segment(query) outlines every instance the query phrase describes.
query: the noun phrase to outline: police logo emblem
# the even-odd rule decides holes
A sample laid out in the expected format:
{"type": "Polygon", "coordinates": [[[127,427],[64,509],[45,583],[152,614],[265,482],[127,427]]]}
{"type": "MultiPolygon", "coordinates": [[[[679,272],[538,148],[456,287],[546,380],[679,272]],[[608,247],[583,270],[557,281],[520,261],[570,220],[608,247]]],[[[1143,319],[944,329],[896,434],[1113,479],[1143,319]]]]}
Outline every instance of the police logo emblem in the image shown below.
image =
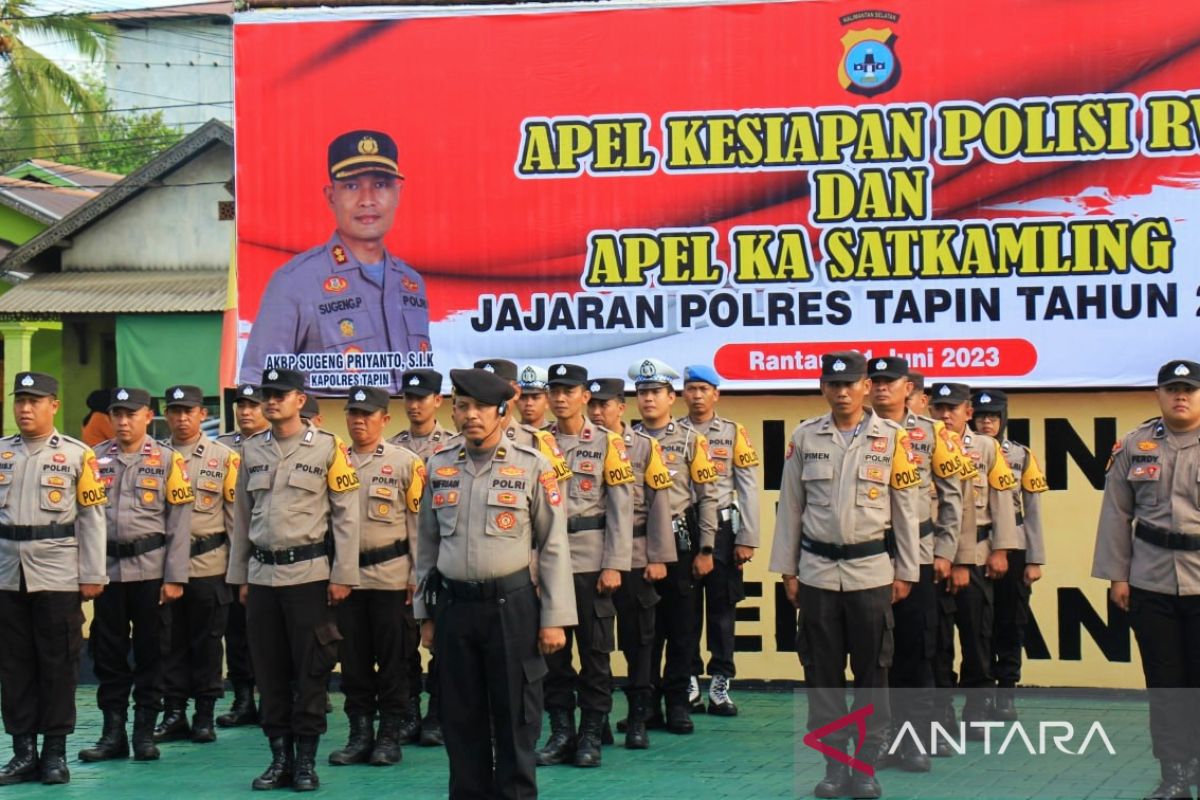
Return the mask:
{"type": "Polygon", "coordinates": [[[347,280],[338,276],[331,276],[324,281],[323,286],[324,291],[335,294],[339,294],[345,291],[349,285],[347,280]]]}
{"type": "Polygon", "coordinates": [[[129,400],[129,393],[124,389],[120,389],[116,394],[116,398],[120,401],[129,400]]]}
{"type": "Polygon", "coordinates": [[[172,398],[178,400],[184,398],[185,394],[181,388],[176,388],[172,394],[172,398]]]}
{"type": "Polygon", "coordinates": [[[482,369],[486,371],[491,373],[495,373],[495,368],[493,364],[487,362],[482,369]]]}
{"type": "Polygon", "coordinates": [[[952,393],[950,387],[947,385],[942,385],[938,391],[938,395],[943,397],[948,396],[952,393]]]}
{"type": "Polygon", "coordinates": [[[341,319],[338,324],[341,335],[348,338],[355,334],[355,327],[351,319],[341,319]]]}
{"type": "Polygon", "coordinates": [[[62,492],[58,490],[53,490],[48,493],[48,497],[49,501],[53,503],[57,503],[61,501],[63,496],[62,492]]]}
{"type": "Polygon", "coordinates": [[[354,399],[359,402],[365,401],[366,397],[365,392],[360,389],[360,390],[356,392],[354,399]]]}
{"type": "Polygon", "coordinates": [[[390,510],[390,506],[383,503],[377,504],[377,511],[378,515],[383,516],[387,516],[390,510]]]}
{"type": "Polygon", "coordinates": [[[419,284],[410,278],[404,277],[401,282],[404,289],[410,292],[416,292],[419,288],[419,284]]]}
{"type": "Polygon", "coordinates": [[[520,381],[523,383],[531,383],[535,382],[537,378],[537,374],[532,366],[527,366],[522,372],[520,376],[520,381]]]}
{"type": "Polygon", "coordinates": [[[52,459],[54,463],[62,464],[66,462],[67,459],[65,454],[59,453],[55,453],[52,459]]]}
{"type": "Polygon", "coordinates": [[[834,361],[831,367],[834,372],[842,372],[846,370],[847,366],[843,360],[839,359],[834,361]]]}
{"type": "Polygon", "coordinates": [[[254,393],[254,388],[248,385],[243,388],[242,393],[245,396],[252,396],[254,393]]]}
{"type": "Polygon", "coordinates": [[[267,374],[268,379],[273,381],[279,379],[279,374],[276,370],[272,370],[267,374]]]}
{"type": "Polygon", "coordinates": [[[371,136],[364,136],[359,141],[357,145],[357,150],[360,155],[376,155],[379,151],[379,146],[377,140],[371,136]]]}
{"type": "Polygon", "coordinates": [[[416,386],[420,385],[420,379],[415,375],[410,377],[408,384],[410,386],[416,386]]]}
{"type": "Polygon", "coordinates": [[[511,512],[506,511],[497,515],[496,520],[497,526],[503,530],[510,530],[516,525],[516,516],[511,512]]]}
{"type": "Polygon", "coordinates": [[[654,363],[648,359],[642,362],[639,368],[639,374],[644,378],[650,378],[655,376],[657,372],[654,363]]]}
{"type": "Polygon", "coordinates": [[[896,35],[888,28],[868,28],[848,31],[841,39],[844,50],[838,70],[838,81],[844,89],[852,93],[870,97],[887,91],[895,86],[900,76],[900,63],[895,51],[896,35]]]}
{"type": "Polygon", "coordinates": [[[878,370],[884,370],[887,366],[887,362],[883,359],[881,359],[876,362],[875,367],[878,370]]]}
{"type": "Polygon", "coordinates": [[[992,399],[989,394],[985,393],[980,395],[979,400],[981,404],[987,404],[991,403],[992,399]]]}
{"type": "Polygon", "coordinates": [[[1174,375],[1181,377],[1185,377],[1190,375],[1190,371],[1188,367],[1183,364],[1179,364],[1174,371],[1174,375]]]}
{"type": "Polygon", "coordinates": [[[597,381],[593,381],[589,386],[589,391],[596,392],[600,391],[601,387],[597,381]]]}
{"type": "Polygon", "coordinates": [[[567,369],[565,365],[559,365],[556,370],[556,375],[561,376],[567,374],[567,369]]]}
{"type": "Polygon", "coordinates": [[[26,374],[21,380],[20,384],[24,387],[28,387],[33,386],[35,382],[33,376],[26,374]]]}

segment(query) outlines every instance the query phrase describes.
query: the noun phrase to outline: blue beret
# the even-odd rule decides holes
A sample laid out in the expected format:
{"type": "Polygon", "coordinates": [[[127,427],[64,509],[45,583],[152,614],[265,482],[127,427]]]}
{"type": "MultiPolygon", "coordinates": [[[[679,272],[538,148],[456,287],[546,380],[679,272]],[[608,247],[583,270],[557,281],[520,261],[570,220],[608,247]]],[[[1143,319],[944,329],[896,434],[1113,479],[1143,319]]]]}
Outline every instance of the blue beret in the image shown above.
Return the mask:
{"type": "Polygon", "coordinates": [[[684,367],[684,373],[683,378],[684,384],[695,381],[708,383],[715,387],[719,387],[720,383],[720,379],[714,368],[706,365],[689,365],[684,367]]]}

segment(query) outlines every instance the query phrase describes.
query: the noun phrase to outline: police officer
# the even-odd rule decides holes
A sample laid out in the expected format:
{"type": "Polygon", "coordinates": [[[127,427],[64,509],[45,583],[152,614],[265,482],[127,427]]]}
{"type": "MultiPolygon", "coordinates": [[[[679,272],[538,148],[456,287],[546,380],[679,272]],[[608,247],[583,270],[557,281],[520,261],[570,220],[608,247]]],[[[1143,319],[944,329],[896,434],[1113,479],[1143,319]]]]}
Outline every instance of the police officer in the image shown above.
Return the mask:
{"type": "Polygon", "coordinates": [[[918,371],[910,369],[907,375],[912,386],[907,402],[909,410],[916,415],[929,416],[930,391],[926,384],[925,376],[918,371]]]}
{"type": "MultiPolygon", "coordinates": [[[[729,696],[729,685],[736,672],[734,662],[736,604],[746,596],[741,573],[744,565],[751,560],[759,543],[758,484],[757,470],[759,460],[744,426],[716,415],[716,406],[720,398],[720,380],[714,368],[706,365],[684,366],[683,393],[688,410],[687,422],[708,440],[710,457],[717,470],[718,526],[714,547],[714,570],[700,580],[695,593],[695,625],[697,633],[707,619],[707,641],[710,657],[707,671],[710,676],[708,712],[720,716],[737,716],[738,709],[729,696]]],[[[698,676],[704,672],[698,636],[688,694],[694,690],[699,701],[698,676]]]]}
{"type": "Polygon", "coordinates": [[[92,450],[81,442],[56,432],[53,419],[59,407],[57,379],[38,372],[17,372],[14,381],[13,413],[19,434],[0,440],[0,686],[0,702],[5,728],[13,739],[13,757],[0,771],[0,785],[39,780],[47,785],[70,782],[65,756],[66,736],[74,731],[76,719],[75,695],[82,642],[82,600],[94,600],[108,581],[105,569],[105,494],[92,450]],[[40,759],[36,738],[44,737],[40,759]]]}
{"type": "Polygon", "coordinates": [[[655,622],[655,607],[660,599],[653,585],[666,577],[666,564],[677,560],[667,491],[673,482],[657,439],[633,429],[622,420],[625,409],[624,379],[593,379],[589,385],[588,413],[592,423],[621,435],[635,476],[632,483],[633,523],[631,569],[621,577],[621,584],[612,597],[616,608],[619,645],[627,661],[626,695],[629,713],[625,722],[625,748],[644,749],[650,746],[645,722],[651,695],[651,661],[655,622]]]}
{"type": "Polygon", "coordinates": [[[309,422],[313,427],[320,428],[323,424],[323,417],[321,413],[319,402],[314,394],[308,394],[300,411],[300,418],[305,421],[309,422]]]}
{"type": "MultiPolygon", "coordinates": [[[[401,431],[389,440],[393,444],[405,447],[425,460],[434,452],[444,446],[451,436],[438,422],[436,414],[442,403],[443,374],[429,368],[405,371],[402,382],[404,391],[403,403],[410,428],[401,431]]],[[[421,717],[420,696],[422,681],[420,649],[414,646],[409,654],[409,682],[410,698],[402,718],[399,739],[402,745],[418,741],[423,746],[441,746],[443,742],[439,720],[436,673],[436,655],[430,654],[426,687],[429,697],[426,716],[421,717]]],[[[410,602],[404,605],[403,611],[414,638],[418,638],[417,626],[410,602]]]]}
{"type": "Polygon", "coordinates": [[[225,631],[232,592],[225,579],[228,563],[228,532],[232,529],[234,492],[240,456],[203,433],[200,425],[207,417],[201,388],[189,385],[170,386],[165,393],[165,415],[171,434],[171,446],[184,457],[195,495],[192,512],[188,590],[182,598],[169,606],[169,650],[164,663],[165,714],[153,737],[158,743],[189,738],[198,744],[216,741],[213,713],[217,698],[223,695],[221,637],[225,631]],[[191,729],[188,725],[186,710],[188,697],[195,698],[195,715],[191,729]]]}
{"type": "Polygon", "coordinates": [[[636,387],[640,421],[633,430],[652,436],[659,444],[672,479],[668,494],[677,559],[667,565],[667,577],[656,586],[661,599],[656,608],[656,625],[652,656],[652,682],[659,688],[647,717],[647,727],[663,727],[675,734],[690,734],[694,728],[690,715],[688,689],[693,654],[699,645],[694,611],[696,582],[712,572],[717,525],[717,469],[709,458],[707,440],[686,423],[672,420],[672,407],[677,396],[673,385],[680,373],[658,359],[649,358],[631,365],[628,372],[636,387]],[[664,724],[661,707],[664,698],[667,712],[664,724]],[[665,649],[665,664],[658,676],[665,649]]]}
{"type": "MultiPolygon", "coordinates": [[[[342,353],[352,347],[367,353],[427,353],[430,349],[428,308],[423,278],[411,266],[387,252],[384,241],[393,224],[403,183],[397,164],[397,145],[386,133],[358,129],[336,137],[328,147],[329,184],[322,189],[335,221],[336,231],[329,241],[294,257],[273,274],[263,294],[242,362],[241,381],[253,381],[271,356],[310,353],[342,353]]],[[[400,394],[400,370],[389,370],[391,393],[400,394]]]]}
{"type": "MultiPolygon", "coordinates": [[[[958,573],[955,618],[963,650],[958,685],[968,691],[961,719],[967,723],[987,721],[994,715],[994,679],[991,668],[994,609],[994,581],[1002,579],[1008,569],[1008,551],[1018,546],[1013,491],[1016,483],[995,439],[970,430],[967,424],[973,414],[969,387],[960,383],[937,382],[931,386],[932,407],[935,416],[961,438],[963,451],[970,463],[971,480],[963,504],[968,508],[952,573],[958,573]]],[[[984,739],[985,733],[981,726],[968,725],[966,733],[968,739],[984,739]]],[[[953,634],[946,645],[951,655],[952,664],[953,634]]],[[[943,709],[942,714],[949,720],[949,714],[943,709]]]]}
{"type": "MultiPolygon", "coordinates": [[[[844,668],[848,655],[855,685],[854,710],[875,703],[875,713],[866,720],[866,732],[858,757],[870,762],[888,722],[887,672],[893,654],[893,604],[907,597],[919,574],[920,479],[904,428],[864,407],[870,388],[865,359],[855,351],[823,354],[820,386],[831,413],[804,421],[793,431],[786,453],[770,568],[782,574],[787,597],[800,611],[795,642],[809,689],[808,730],[816,730],[846,714],[844,668]],[[895,560],[889,559],[884,539],[889,522],[894,534],[895,560]]],[[[814,788],[815,797],[879,797],[882,792],[874,775],[856,769],[852,776],[846,764],[827,756],[826,775],[814,788]]],[[[843,750],[851,725],[826,736],[823,742],[843,750]]]]}
{"type": "Polygon", "coordinates": [[[182,455],[177,450],[154,441],[146,432],[152,418],[150,393],[141,388],[119,387],[111,391],[110,412],[116,437],[97,446],[98,473],[106,488],[107,570],[110,584],[95,602],[89,642],[98,684],[97,698],[105,723],[97,744],[78,753],[82,761],[99,761],[129,756],[125,724],[131,686],[135,707],[132,748],[135,760],[156,760],[160,753],[153,740],[155,723],[163,695],[163,659],[169,604],[181,598],[188,580],[193,503],[195,499],[182,455]],[[132,645],[134,663],[131,669],[127,656],[132,645]]]}
{"type": "Polygon", "coordinates": [[[455,446],[432,454],[428,463],[429,482],[421,500],[417,562],[418,591],[414,611],[422,623],[422,643],[438,652],[442,723],[450,766],[449,798],[534,798],[537,794],[534,749],[541,723],[542,683],[547,671],[544,657],[565,647],[565,627],[577,623],[572,587],[571,559],[562,494],[550,463],[536,450],[508,443],[502,427],[507,402],[516,394],[510,383],[483,370],[451,370],[454,421],[462,433],[455,446]],[[539,586],[536,592],[529,572],[533,558],[538,564],[539,586]]]}
{"type": "Polygon", "coordinates": [[[521,370],[518,381],[519,394],[515,402],[522,423],[538,429],[547,429],[551,424],[547,417],[549,411],[548,374],[546,369],[535,365],[527,365],[521,370]]]}
{"type": "Polygon", "coordinates": [[[560,363],[549,366],[550,404],[557,421],[549,428],[573,475],[567,486],[566,504],[578,627],[568,633],[568,646],[548,659],[549,671],[544,694],[552,731],[545,746],[538,753],[538,765],[561,764],[569,758],[579,767],[600,766],[602,729],[612,705],[611,653],[615,648],[615,623],[616,609],[612,596],[631,567],[632,550],[634,473],[621,435],[593,424],[585,414],[590,395],[587,370],[580,365],[560,363]],[[571,639],[578,649],[580,669],[577,675],[571,661],[571,639]],[[578,736],[575,740],[574,709],[577,701],[581,712],[578,736]]]}
{"type": "Polygon", "coordinates": [[[1117,442],[1108,465],[1091,575],[1110,582],[1109,597],[1113,604],[1128,612],[1139,650],[1149,696],[1149,718],[1153,752],[1161,768],[1161,783],[1147,796],[1152,799],[1191,797],[1188,761],[1196,756],[1196,691],[1200,686],[1200,624],[1200,499],[1197,478],[1200,473],[1200,364],[1189,360],[1171,360],[1159,368],[1155,394],[1161,416],[1150,419],[1117,442]]]}
{"type": "MultiPolygon", "coordinates": [[[[216,722],[219,727],[236,727],[258,723],[258,715],[254,697],[254,680],[246,637],[245,607],[237,601],[229,603],[225,639],[225,654],[228,676],[234,691],[234,700],[228,712],[217,717],[216,722]]],[[[240,384],[236,390],[233,410],[238,430],[218,437],[217,441],[237,454],[239,462],[243,440],[268,428],[270,424],[263,415],[261,394],[256,384],[240,384]]],[[[231,587],[231,597],[236,594],[236,587],[231,587]]]]}
{"type": "Polygon", "coordinates": [[[351,461],[360,479],[359,587],[338,608],[339,629],[344,637],[340,649],[345,707],[350,729],[347,745],[329,756],[333,766],[368,762],[379,767],[400,762],[400,729],[402,717],[409,705],[409,658],[418,641],[407,621],[413,590],[412,554],[419,503],[425,480],[424,461],[412,450],[383,441],[383,430],[389,421],[387,390],[362,386],[351,389],[346,406],[346,425],[352,442],[351,461]],[[373,721],[377,712],[381,723],[376,738],[373,721]]]}
{"type": "MultiPolygon", "coordinates": [[[[912,394],[907,360],[892,356],[872,359],[868,365],[872,410],[880,417],[897,423],[906,429],[920,479],[919,492],[920,576],[907,597],[893,605],[895,653],[893,666],[889,673],[889,686],[901,690],[890,694],[894,728],[910,722],[915,731],[926,731],[933,716],[935,682],[933,668],[938,619],[938,584],[949,580],[962,523],[962,453],[943,423],[911,411],[905,406],[912,394]]],[[[893,761],[905,771],[924,772],[931,768],[929,756],[907,736],[891,759],[881,757],[876,764],[880,768],[893,761]]]]}
{"type": "Polygon", "coordinates": [[[519,402],[521,389],[516,364],[506,359],[490,358],[476,361],[473,366],[478,369],[493,373],[507,381],[514,390],[514,402],[507,405],[504,417],[504,433],[509,442],[535,448],[551,461],[559,481],[564,482],[571,478],[571,473],[563,454],[550,430],[542,430],[523,423],[518,419],[513,407],[519,402]]]}
{"type": "Polygon", "coordinates": [[[243,464],[238,476],[228,581],[239,586],[240,599],[245,603],[252,659],[261,699],[260,715],[272,754],[271,764],[252,784],[255,789],[272,789],[290,785],[300,792],[320,787],[315,765],[319,736],[326,731],[326,681],[338,657],[339,632],[335,609],[358,583],[359,527],[358,478],[341,439],[302,420],[298,414],[306,399],[303,377],[298,371],[270,369],[263,372],[264,413],[272,428],[243,442],[243,464]],[[327,543],[326,534],[331,531],[332,554],[327,543]]]}
{"type": "Polygon", "coordinates": [[[1003,391],[991,389],[977,392],[972,397],[973,415],[972,426],[977,432],[999,440],[1002,454],[1020,488],[1013,491],[1018,545],[1008,552],[1008,571],[995,584],[992,676],[997,680],[994,718],[1009,721],[1017,719],[1014,687],[1019,683],[1026,626],[1030,617],[1031,585],[1041,578],[1046,558],[1041,515],[1041,494],[1048,489],[1048,484],[1032,451],[1025,445],[1005,438],[1008,416],[1008,397],[1003,391]]]}

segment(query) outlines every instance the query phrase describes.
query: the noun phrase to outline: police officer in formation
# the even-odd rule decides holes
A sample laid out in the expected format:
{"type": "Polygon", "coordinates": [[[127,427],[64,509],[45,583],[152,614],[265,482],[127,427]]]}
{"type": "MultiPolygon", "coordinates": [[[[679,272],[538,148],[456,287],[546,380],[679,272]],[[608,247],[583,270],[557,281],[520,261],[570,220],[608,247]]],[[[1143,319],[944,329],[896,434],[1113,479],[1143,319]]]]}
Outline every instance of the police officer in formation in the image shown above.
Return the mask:
{"type": "Polygon", "coordinates": [[[514,401],[505,405],[504,424],[504,434],[510,442],[537,449],[550,460],[560,481],[566,481],[572,476],[566,461],[553,436],[549,431],[534,427],[521,422],[514,406],[519,399],[521,390],[517,367],[514,362],[504,359],[489,358],[476,361],[473,367],[495,374],[508,382],[514,391],[514,401]]]}
{"type": "Polygon", "coordinates": [[[97,700],[104,719],[102,734],[95,746],[79,752],[82,761],[100,761],[128,757],[131,747],[126,735],[127,710],[131,688],[135,707],[131,749],[135,760],[156,760],[160,754],[153,740],[155,724],[163,697],[164,638],[169,624],[169,604],[182,598],[189,576],[194,496],[182,453],[146,435],[152,417],[150,392],[140,388],[120,386],[112,390],[109,409],[116,437],[96,446],[99,477],[106,490],[107,572],[110,583],[95,602],[89,641],[98,683],[97,700]],[[132,648],[133,664],[127,658],[132,648]]]}
{"type": "Polygon", "coordinates": [[[1160,413],[1117,441],[1108,465],[1091,575],[1110,582],[1109,597],[1113,604],[1128,612],[1140,654],[1149,698],[1149,720],[1153,754],[1160,763],[1161,782],[1146,796],[1154,800],[1191,797],[1191,785],[1196,781],[1197,691],[1200,687],[1200,556],[1200,482],[1200,364],[1189,360],[1171,360],[1159,368],[1155,395],[1160,413]]]}
{"type": "MultiPolygon", "coordinates": [[[[758,458],[744,426],[718,416],[715,409],[720,397],[720,380],[715,370],[708,365],[691,365],[684,368],[683,393],[688,415],[681,419],[707,438],[709,455],[718,473],[716,482],[718,525],[713,554],[713,570],[698,581],[695,593],[694,625],[697,633],[706,620],[706,639],[711,656],[706,669],[710,679],[707,713],[722,716],[736,716],[739,711],[729,695],[729,685],[736,673],[734,662],[736,604],[746,596],[741,573],[744,565],[752,559],[759,542],[758,487],[758,458]]],[[[698,676],[705,672],[698,644],[694,651],[689,693],[699,699],[698,676]]]]}
{"type": "Polygon", "coordinates": [[[521,422],[537,429],[544,429],[549,427],[551,423],[549,419],[548,373],[546,369],[535,365],[527,365],[521,370],[518,380],[519,394],[515,401],[521,422]]]}
{"type": "Polygon", "coordinates": [[[216,700],[223,695],[221,637],[225,632],[232,592],[225,580],[228,564],[228,532],[232,529],[234,493],[240,457],[229,448],[209,438],[199,427],[207,417],[201,388],[190,385],[170,386],[165,393],[165,416],[171,435],[171,445],[184,459],[195,497],[192,508],[188,588],[183,597],[169,606],[169,648],[164,667],[165,713],[153,736],[157,743],[189,739],[196,743],[215,742],[214,711],[216,700]],[[195,715],[191,727],[186,715],[188,698],[195,700],[195,715]]]}
{"type": "Polygon", "coordinates": [[[75,694],[82,646],[83,602],[99,597],[108,582],[105,560],[105,492],[91,448],[55,430],[54,417],[59,407],[59,384],[53,376],[35,372],[18,372],[14,379],[13,411],[18,433],[0,440],[0,704],[5,730],[12,736],[13,756],[0,771],[0,786],[32,781],[48,784],[67,784],[66,736],[74,731],[76,720],[75,694]],[[37,736],[43,737],[40,755],[37,748],[37,736]]]}

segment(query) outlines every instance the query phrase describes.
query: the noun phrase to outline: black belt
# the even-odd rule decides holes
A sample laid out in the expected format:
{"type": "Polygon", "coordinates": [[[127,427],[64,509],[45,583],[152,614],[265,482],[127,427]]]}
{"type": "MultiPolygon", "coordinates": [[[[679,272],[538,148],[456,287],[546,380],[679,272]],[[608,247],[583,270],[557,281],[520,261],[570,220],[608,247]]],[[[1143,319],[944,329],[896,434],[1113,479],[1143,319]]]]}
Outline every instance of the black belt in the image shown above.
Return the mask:
{"type": "Polygon", "coordinates": [[[634,525],[632,534],[633,538],[645,538],[647,531],[647,525],[644,523],[634,525]]]}
{"type": "Polygon", "coordinates": [[[591,530],[601,530],[605,528],[606,522],[606,515],[604,514],[589,516],[576,516],[568,519],[568,533],[591,530]]]}
{"type": "Polygon", "coordinates": [[[1135,520],[1134,536],[1150,544],[1167,549],[1183,551],[1195,551],[1200,550],[1200,535],[1177,532],[1162,528],[1140,520],[1135,520]]]}
{"type": "Polygon", "coordinates": [[[278,550],[269,550],[260,548],[252,545],[252,556],[261,563],[267,565],[283,565],[306,561],[328,556],[329,552],[326,542],[322,542],[278,550]]]}
{"type": "Polygon", "coordinates": [[[977,526],[976,537],[977,543],[987,540],[991,535],[994,527],[990,524],[977,526]]]}
{"type": "Polygon", "coordinates": [[[886,545],[883,539],[847,545],[840,545],[817,541],[803,536],[800,545],[802,549],[815,555],[834,560],[853,560],[886,553],[886,545]]]}
{"type": "Polygon", "coordinates": [[[167,537],[161,533],[157,533],[128,542],[119,543],[111,541],[107,543],[107,557],[121,559],[132,558],[155,550],[165,546],[167,537]]]}
{"type": "Polygon", "coordinates": [[[15,541],[31,541],[36,540],[75,537],[75,523],[60,524],[56,523],[42,525],[0,525],[0,539],[15,541]]]}
{"type": "MultiPolygon", "coordinates": [[[[928,519],[921,522],[919,526],[919,537],[924,538],[933,534],[935,529],[931,519],[928,519]]],[[[885,540],[894,538],[894,529],[888,528],[885,532],[885,540]]]]}
{"type": "Polygon", "coordinates": [[[1022,511],[1017,511],[1015,515],[1015,520],[1017,526],[1023,525],[1024,521],[1024,517],[1022,511]]]}
{"type": "Polygon", "coordinates": [[[533,584],[528,570],[525,569],[500,578],[478,581],[461,581],[441,577],[442,589],[446,596],[462,601],[482,601],[496,598],[533,584]]]}
{"type": "Polygon", "coordinates": [[[195,557],[210,552],[219,548],[228,542],[228,535],[224,532],[216,534],[199,537],[192,537],[190,545],[190,556],[195,557]]]}
{"type": "Polygon", "coordinates": [[[408,539],[396,541],[386,546],[359,551],[359,567],[368,567],[407,555],[410,551],[408,539]]]}

